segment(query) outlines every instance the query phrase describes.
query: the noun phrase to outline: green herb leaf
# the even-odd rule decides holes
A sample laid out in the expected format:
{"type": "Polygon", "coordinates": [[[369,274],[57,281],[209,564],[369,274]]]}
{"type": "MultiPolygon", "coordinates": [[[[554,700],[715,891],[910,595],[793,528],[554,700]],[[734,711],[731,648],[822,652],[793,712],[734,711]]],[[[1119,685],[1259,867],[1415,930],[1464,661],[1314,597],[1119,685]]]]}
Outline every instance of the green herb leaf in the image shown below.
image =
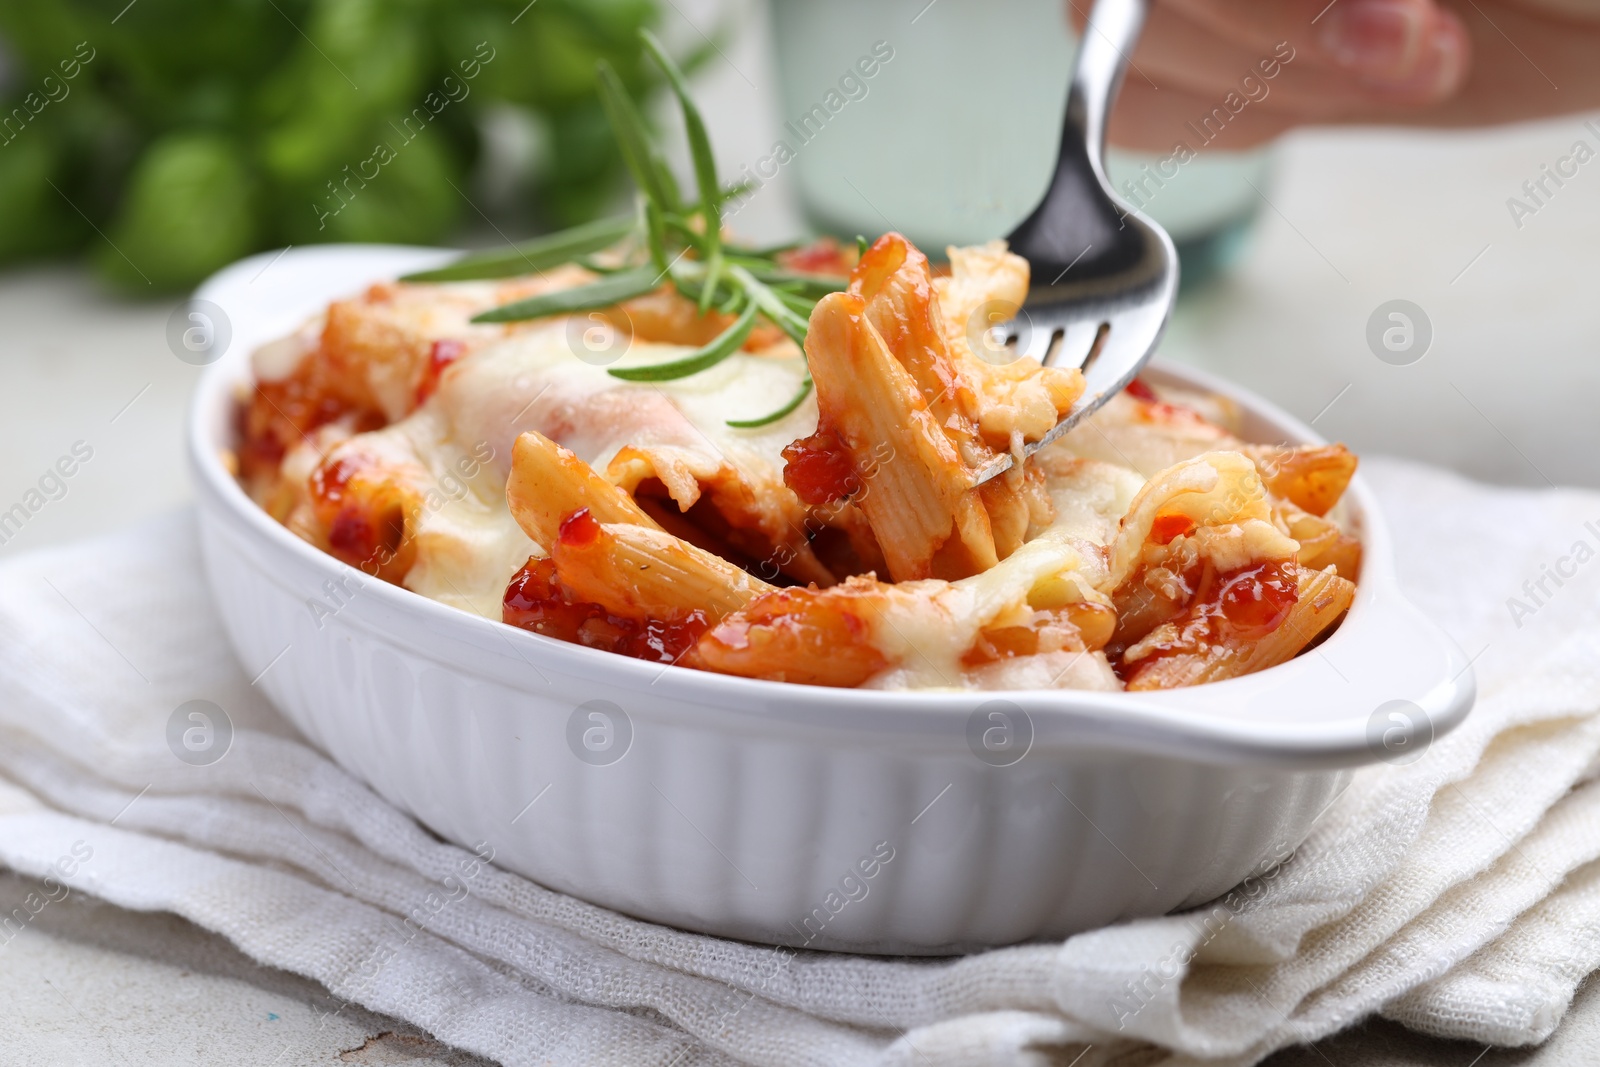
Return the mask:
{"type": "Polygon", "coordinates": [[[759,304],[764,314],[798,344],[803,346],[808,328],[808,319],[791,310],[775,292],[753,276],[747,269],[736,265],[728,266],[728,275],[740,283],[755,303],[759,304]]]}
{"type": "Polygon", "coordinates": [[[707,266],[706,278],[703,284],[698,306],[699,312],[703,317],[709,310],[724,266],[720,244],[713,247],[707,266]]]}
{"type": "Polygon", "coordinates": [[[603,60],[596,63],[596,81],[598,93],[624,159],[640,190],[664,212],[676,210],[679,201],[676,184],[650,135],[646,124],[613,68],[603,60]]]}
{"type": "Polygon", "coordinates": [[[514,245],[510,249],[469,255],[444,267],[406,275],[400,280],[408,282],[439,282],[499,278],[535,272],[566,263],[577,257],[610,247],[635,230],[638,222],[631,216],[618,216],[598,220],[514,245]]]}
{"type": "Polygon", "coordinates": [[[660,274],[664,276],[669,273],[670,267],[665,254],[666,224],[661,211],[655,204],[646,198],[642,200],[646,227],[647,242],[652,261],[660,274]]]}
{"type": "Polygon", "coordinates": [[[733,324],[706,346],[680,359],[648,366],[609,369],[612,376],[629,381],[665,381],[686,377],[717,365],[741,347],[753,329],[758,309],[754,302],[750,302],[733,324]]]}
{"type": "Polygon", "coordinates": [[[717,176],[713,152],[703,117],[690,94],[683,74],[656,37],[647,30],[639,30],[641,41],[663,71],[680,104],[696,177],[705,227],[703,237],[708,267],[708,283],[702,294],[700,308],[702,315],[708,310],[722,264],[720,231],[722,187],[717,176]]]}
{"type": "Polygon", "coordinates": [[[758,428],[778,421],[795,411],[811,392],[814,382],[808,373],[795,396],[781,408],[765,416],[749,420],[726,420],[726,424],[733,428],[746,429],[758,428]]]}
{"type": "Polygon", "coordinates": [[[754,248],[742,248],[738,251],[741,256],[769,260],[782,253],[797,250],[804,242],[796,240],[785,243],[754,248]]]}
{"type": "Polygon", "coordinates": [[[844,277],[772,269],[768,267],[752,265],[747,268],[753,276],[767,285],[787,287],[794,291],[812,294],[818,299],[830,293],[843,291],[848,287],[849,279],[844,277]]]}
{"type": "Polygon", "coordinates": [[[665,279],[653,266],[644,266],[610,275],[588,285],[546,293],[489,310],[473,317],[473,323],[497,323],[528,320],[609,307],[625,300],[648,293],[659,287],[665,279]]]}

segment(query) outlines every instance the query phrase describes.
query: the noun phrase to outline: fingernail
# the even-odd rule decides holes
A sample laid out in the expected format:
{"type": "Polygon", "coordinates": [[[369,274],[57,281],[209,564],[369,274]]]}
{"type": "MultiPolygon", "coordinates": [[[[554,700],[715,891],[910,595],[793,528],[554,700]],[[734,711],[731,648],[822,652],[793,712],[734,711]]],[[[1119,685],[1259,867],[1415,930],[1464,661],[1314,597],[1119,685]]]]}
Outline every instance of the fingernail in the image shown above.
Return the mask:
{"type": "Polygon", "coordinates": [[[1455,92],[1465,82],[1469,64],[1469,37],[1459,23],[1452,21],[1436,30],[1430,39],[1430,45],[1438,58],[1438,69],[1432,90],[1434,95],[1441,98],[1455,92]]]}
{"type": "Polygon", "coordinates": [[[1319,31],[1321,47],[1340,65],[1370,77],[1405,77],[1411,73],[1422,51],[1425,38],[1427,10],[1420,5],[1406,0],[1338,0],[1324,17],[1319,31]]]}
{"type": "Polygon", "coordinates": [[[1448,97],[1460,87],[1467,73],[1469,54],[1469,37],[1458,21],[1447,17],[1428,34],[1422,52],[1411,74],[1404,78],[1370,82],[1385,93],[1408,98],[1421,102],[1434,102],[1448,97]]]}

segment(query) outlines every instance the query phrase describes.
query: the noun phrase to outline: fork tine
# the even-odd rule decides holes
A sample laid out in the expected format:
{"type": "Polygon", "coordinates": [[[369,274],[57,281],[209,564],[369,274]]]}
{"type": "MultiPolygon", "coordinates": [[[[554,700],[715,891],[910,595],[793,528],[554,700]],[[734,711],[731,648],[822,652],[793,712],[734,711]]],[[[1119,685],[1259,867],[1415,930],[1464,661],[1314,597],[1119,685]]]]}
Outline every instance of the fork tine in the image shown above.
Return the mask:
{"type": "Polygon", "coordinates": [[[1042,321],[1031,317],[1026,310],[1021,310],[1009,328],[1015,331],[1016,355],[1021,356],[1028,356],[1042,362],[1048,353],[1055,328],[1054,323],[1047,320],[1042,321]]]}
{"type": "Polygon", "coordinates": [[[1097,316],[1074,322],[1067,325],[1062,341],[1050,365],[1061,368],[1081,367],[1091,351],[1099,330],[1101,322],[1097,316]]]}
{"type": "Polygon", "coordinates": [[[1158,309],[1154,315],[1148,307],[1118,312],[1110,317],[1110,330],[1098,355],[1085,370],[1089,394],[1120,388],[1136,369],[1141,359],[1153,346],[1165,319],[1158,309]]]}

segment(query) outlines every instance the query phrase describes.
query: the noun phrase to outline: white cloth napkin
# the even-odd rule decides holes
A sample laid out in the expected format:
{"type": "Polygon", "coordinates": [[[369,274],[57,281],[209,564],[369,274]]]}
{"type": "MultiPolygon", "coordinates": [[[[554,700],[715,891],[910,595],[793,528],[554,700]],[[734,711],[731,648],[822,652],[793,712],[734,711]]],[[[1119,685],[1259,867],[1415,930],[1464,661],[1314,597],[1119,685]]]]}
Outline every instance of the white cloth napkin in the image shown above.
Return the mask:
{"type": "Polygon", "coordinates": [[[0,567],[0,863],[41,880],[38,894],[0,922],[0,940],[65,891],[85,891],[128,908],[172,911],[227,937],[256,960],[317,979],[343,1000],[410,1021],[452,1044],[509,1064],[952,1064],[1013,1062],[1253,1064],[1276,1048],[1328,1034],[1376,1012],[1428,1033],[1506,1045],[1534,1044],[1554,1030],[1583,976],[1600,966],[1600,564],[1600,494],[1484,488],[1426,467],[1379,460],[1365,465],[1394,525],[1406,590],[1474,655],[1482,697],[1468,722],[1411,764],[1362,770],[1288,862],[1205,909],[1088,932],[1061,943],[1013,947],[953,960],[909,961],[781,951],[654,927],[550,891],[437,840],[302,742],[256,692],[230,653],[198,568],[195,524],[186,512],[94,542],[22,556],[0,567]],[[207,767],[181,763],[165,740],[172,711],[195,698],[222,706],[236,730],[228,755],[207,767]]]}

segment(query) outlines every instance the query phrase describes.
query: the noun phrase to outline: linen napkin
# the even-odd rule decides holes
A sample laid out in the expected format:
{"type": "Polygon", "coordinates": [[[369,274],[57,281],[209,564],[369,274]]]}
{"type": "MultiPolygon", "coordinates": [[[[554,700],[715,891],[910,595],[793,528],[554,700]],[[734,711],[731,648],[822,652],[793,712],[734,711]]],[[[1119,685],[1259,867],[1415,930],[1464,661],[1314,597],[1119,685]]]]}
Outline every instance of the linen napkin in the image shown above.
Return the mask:
{"type": "Polygon", "coordinates": [[[1473,655],[1481,699],[1466,723],[1407,764],[1367,767],[1319,817],[1308,840],[1281,866],[1197,910],[950,960],[898,960],[784,950],[696,935],[631,919],[546,889],[434,837],[305,744],[260,696],[229,650],[200,571],[193,516],[185,511],[100,540],[19,557],[0,565],[0,863],[39,880],[38,892],[0,919],[0,942],[67,891],[84,891],[131,909],[172,911],[225,936],[256,960],[317,979],[341,1000],[404,1019],[454,1045],[507,1064],[1029,1064],[1253,1064],[1281,1046],[1315,1039],[1377,1012],[1423,1032],[1502,1045],[1534,1044],[1552,1033],[1582,979],[1600,963],[1600,493],[1495,489],[1399,460],[1365,464],[1394,528],[1404,588],[1473,655]],[[180,707],[195,699],[223,708],[233,733],[224,758],[198,767],[179,758],[180,707]]]}

